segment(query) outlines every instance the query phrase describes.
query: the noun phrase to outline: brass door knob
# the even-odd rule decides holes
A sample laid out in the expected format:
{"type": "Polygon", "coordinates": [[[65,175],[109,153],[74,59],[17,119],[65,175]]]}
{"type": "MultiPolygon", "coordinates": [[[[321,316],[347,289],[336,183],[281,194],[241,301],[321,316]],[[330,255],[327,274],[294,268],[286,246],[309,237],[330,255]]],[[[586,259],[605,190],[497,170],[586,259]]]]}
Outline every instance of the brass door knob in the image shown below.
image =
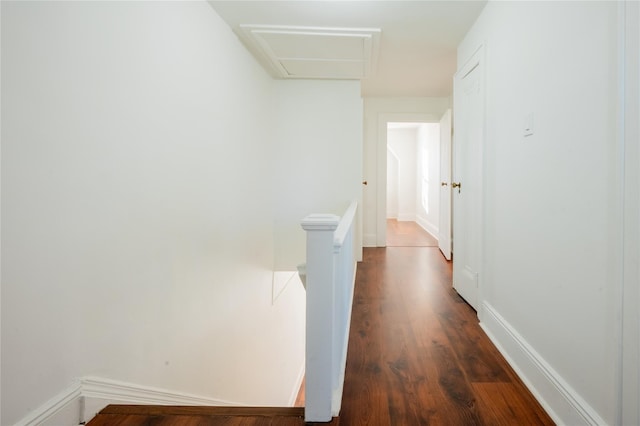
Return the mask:
{"type": "Polygon", "coordinates": [[[448,183],[446,182],[441,182],[441,186],[444,186],[442,187],[447,186],[448,186],[448,183]]]}
{"type": "Polygon", "coordinates": [[[458,193],[460,193],[461,185],[461,183],[457,182],[459,183],[453,182],[452,184],[452,188],[458,188],[458,193]]]}

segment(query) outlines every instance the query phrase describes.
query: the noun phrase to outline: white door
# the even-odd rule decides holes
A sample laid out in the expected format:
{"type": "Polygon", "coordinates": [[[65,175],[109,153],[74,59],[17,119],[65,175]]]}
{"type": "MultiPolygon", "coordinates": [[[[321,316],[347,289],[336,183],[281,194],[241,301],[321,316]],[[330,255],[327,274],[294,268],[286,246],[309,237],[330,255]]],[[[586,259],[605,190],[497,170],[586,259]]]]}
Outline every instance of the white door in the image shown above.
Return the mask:
{"type": "Polygon", "coordinates": [[[451,145],[452,121],[451,110],[447,110],[440,121],[440,200],[438,238],[439,248],[447,260],[451,260],[451,242],[452,236],[451,205],[451,145]]]}
{"type": "Polygon", "coordinates": [[[482,188],[482,160],[484,137],[484,99],[482,50],[480,48],[457,74],[454,79],[454,139],[453,143],[454,157],[452,190],[453,206],[453,285],[456,290],[474,309],[478,310],[478,291],[481,258],[482,188]]]}

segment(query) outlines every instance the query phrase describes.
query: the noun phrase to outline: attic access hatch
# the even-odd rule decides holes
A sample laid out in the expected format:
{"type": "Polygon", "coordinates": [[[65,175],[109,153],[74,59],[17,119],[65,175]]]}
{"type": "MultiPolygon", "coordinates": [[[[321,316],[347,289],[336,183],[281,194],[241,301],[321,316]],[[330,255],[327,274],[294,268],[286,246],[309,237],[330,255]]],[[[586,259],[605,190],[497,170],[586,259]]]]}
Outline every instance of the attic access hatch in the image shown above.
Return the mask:
{"type": "Polygon", "coordinates": [[[379,43],[380,29],[334,28],[257,25],[240,25],[241,36],[252,52],[273,75],[278,78],[321,79],[361,79],[373,75],[376,68],[379,43]]]}

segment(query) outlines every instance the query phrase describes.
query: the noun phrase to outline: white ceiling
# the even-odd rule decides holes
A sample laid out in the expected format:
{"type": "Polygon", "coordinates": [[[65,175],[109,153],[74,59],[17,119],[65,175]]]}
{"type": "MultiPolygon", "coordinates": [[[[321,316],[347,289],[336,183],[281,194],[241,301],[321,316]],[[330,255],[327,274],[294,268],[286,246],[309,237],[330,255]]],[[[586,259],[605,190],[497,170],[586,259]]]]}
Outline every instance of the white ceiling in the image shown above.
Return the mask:
{"type": "Polygon", "coordinates": [[[250,45],[246,33],[241,29],[240,25],[265,25],[336,28],[373,28],[381,30],[377,65],[371,75],[362,79],[362,96],[411,96],[444,97],[452,94],[452,78],[456,68],[456,48],[486,4],[486,0],[461,1],[457,0],[437,1],[425,0],[403,1],[389,0],[367,1],[316,1],[312,0],[274,1],[270,0],[254,1],[232,1],[210,0],[210,4],[269,71],[278,76],[263,55],[250,45]]]}

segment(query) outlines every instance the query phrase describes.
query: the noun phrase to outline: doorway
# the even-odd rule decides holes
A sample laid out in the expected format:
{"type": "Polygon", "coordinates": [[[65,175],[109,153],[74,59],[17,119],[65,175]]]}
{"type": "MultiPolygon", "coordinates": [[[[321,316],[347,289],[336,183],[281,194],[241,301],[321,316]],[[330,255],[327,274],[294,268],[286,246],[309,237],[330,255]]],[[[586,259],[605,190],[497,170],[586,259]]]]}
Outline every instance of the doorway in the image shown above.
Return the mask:
{"type": "Polygon", "coordinates": [[[437,247],[438,243],[440,208],[439,210],[440,154],[440,124],[421,122],[387,122],[387,132],[386,221],[387,231],[386,246],[418,246],[437,247]]]}
{"type": "MultiPolygon", "coordinates": [[[[365,241],[367,246],[380,247],[387,247],[387,212],[388,184],[387,180],[388,134],[387,128],[389,123],[418,123],[439,125],[440,136],[446,136],[440,139],[440,147],[444,142],[448,148],[439,152],[450,154],[451,134],[451,111],[443,104],[444,117],[442,113],[377,113],[374,144],[365,147],[365,159],[373,160],[375,167],[375,183],[370,189],[365,189],[363,197],[365,207],[365,241]]],[[[450,176],[450,168],[442,167],[443,161],[440,157],[439,162],[430,170],[444,172],[446,176],[440,176],[434,175],[429,178],[430,183],[441,186],[435,191],[431,185],[430,195],[440,194],[439,202],[440,208],[444,210],[437,213],[440,227],[444,225],[445,229],[440,229],[440,248],[448,261],[450,257],[451,224],[450,197],[443,200],[443,195],[448,195],[450,176]],[[443,250],[442,244],[443,238],[450,241],[445,245],[450,251],[443,250]],[[444,221],[443,217],[449,219],[444,221]]],[[[438,241],[438,234],[432,227],[430,231],[438,241]]],[[[434,155],[429,155],[431,161],[437,162],[438,157],[434,155]]],[[[432,209],[434,202],[430,202],[428,209],[432,209]]],[[[419,203],[422,203],[422,191],[421,191],[419,203]]],[[[443,164],[450,163],[450,158],[443,164]]],[[[415,201],[419,200],[416,192],[415,201]]],[[[396,167],[392,162],[390,168],[396,167]]]]}

